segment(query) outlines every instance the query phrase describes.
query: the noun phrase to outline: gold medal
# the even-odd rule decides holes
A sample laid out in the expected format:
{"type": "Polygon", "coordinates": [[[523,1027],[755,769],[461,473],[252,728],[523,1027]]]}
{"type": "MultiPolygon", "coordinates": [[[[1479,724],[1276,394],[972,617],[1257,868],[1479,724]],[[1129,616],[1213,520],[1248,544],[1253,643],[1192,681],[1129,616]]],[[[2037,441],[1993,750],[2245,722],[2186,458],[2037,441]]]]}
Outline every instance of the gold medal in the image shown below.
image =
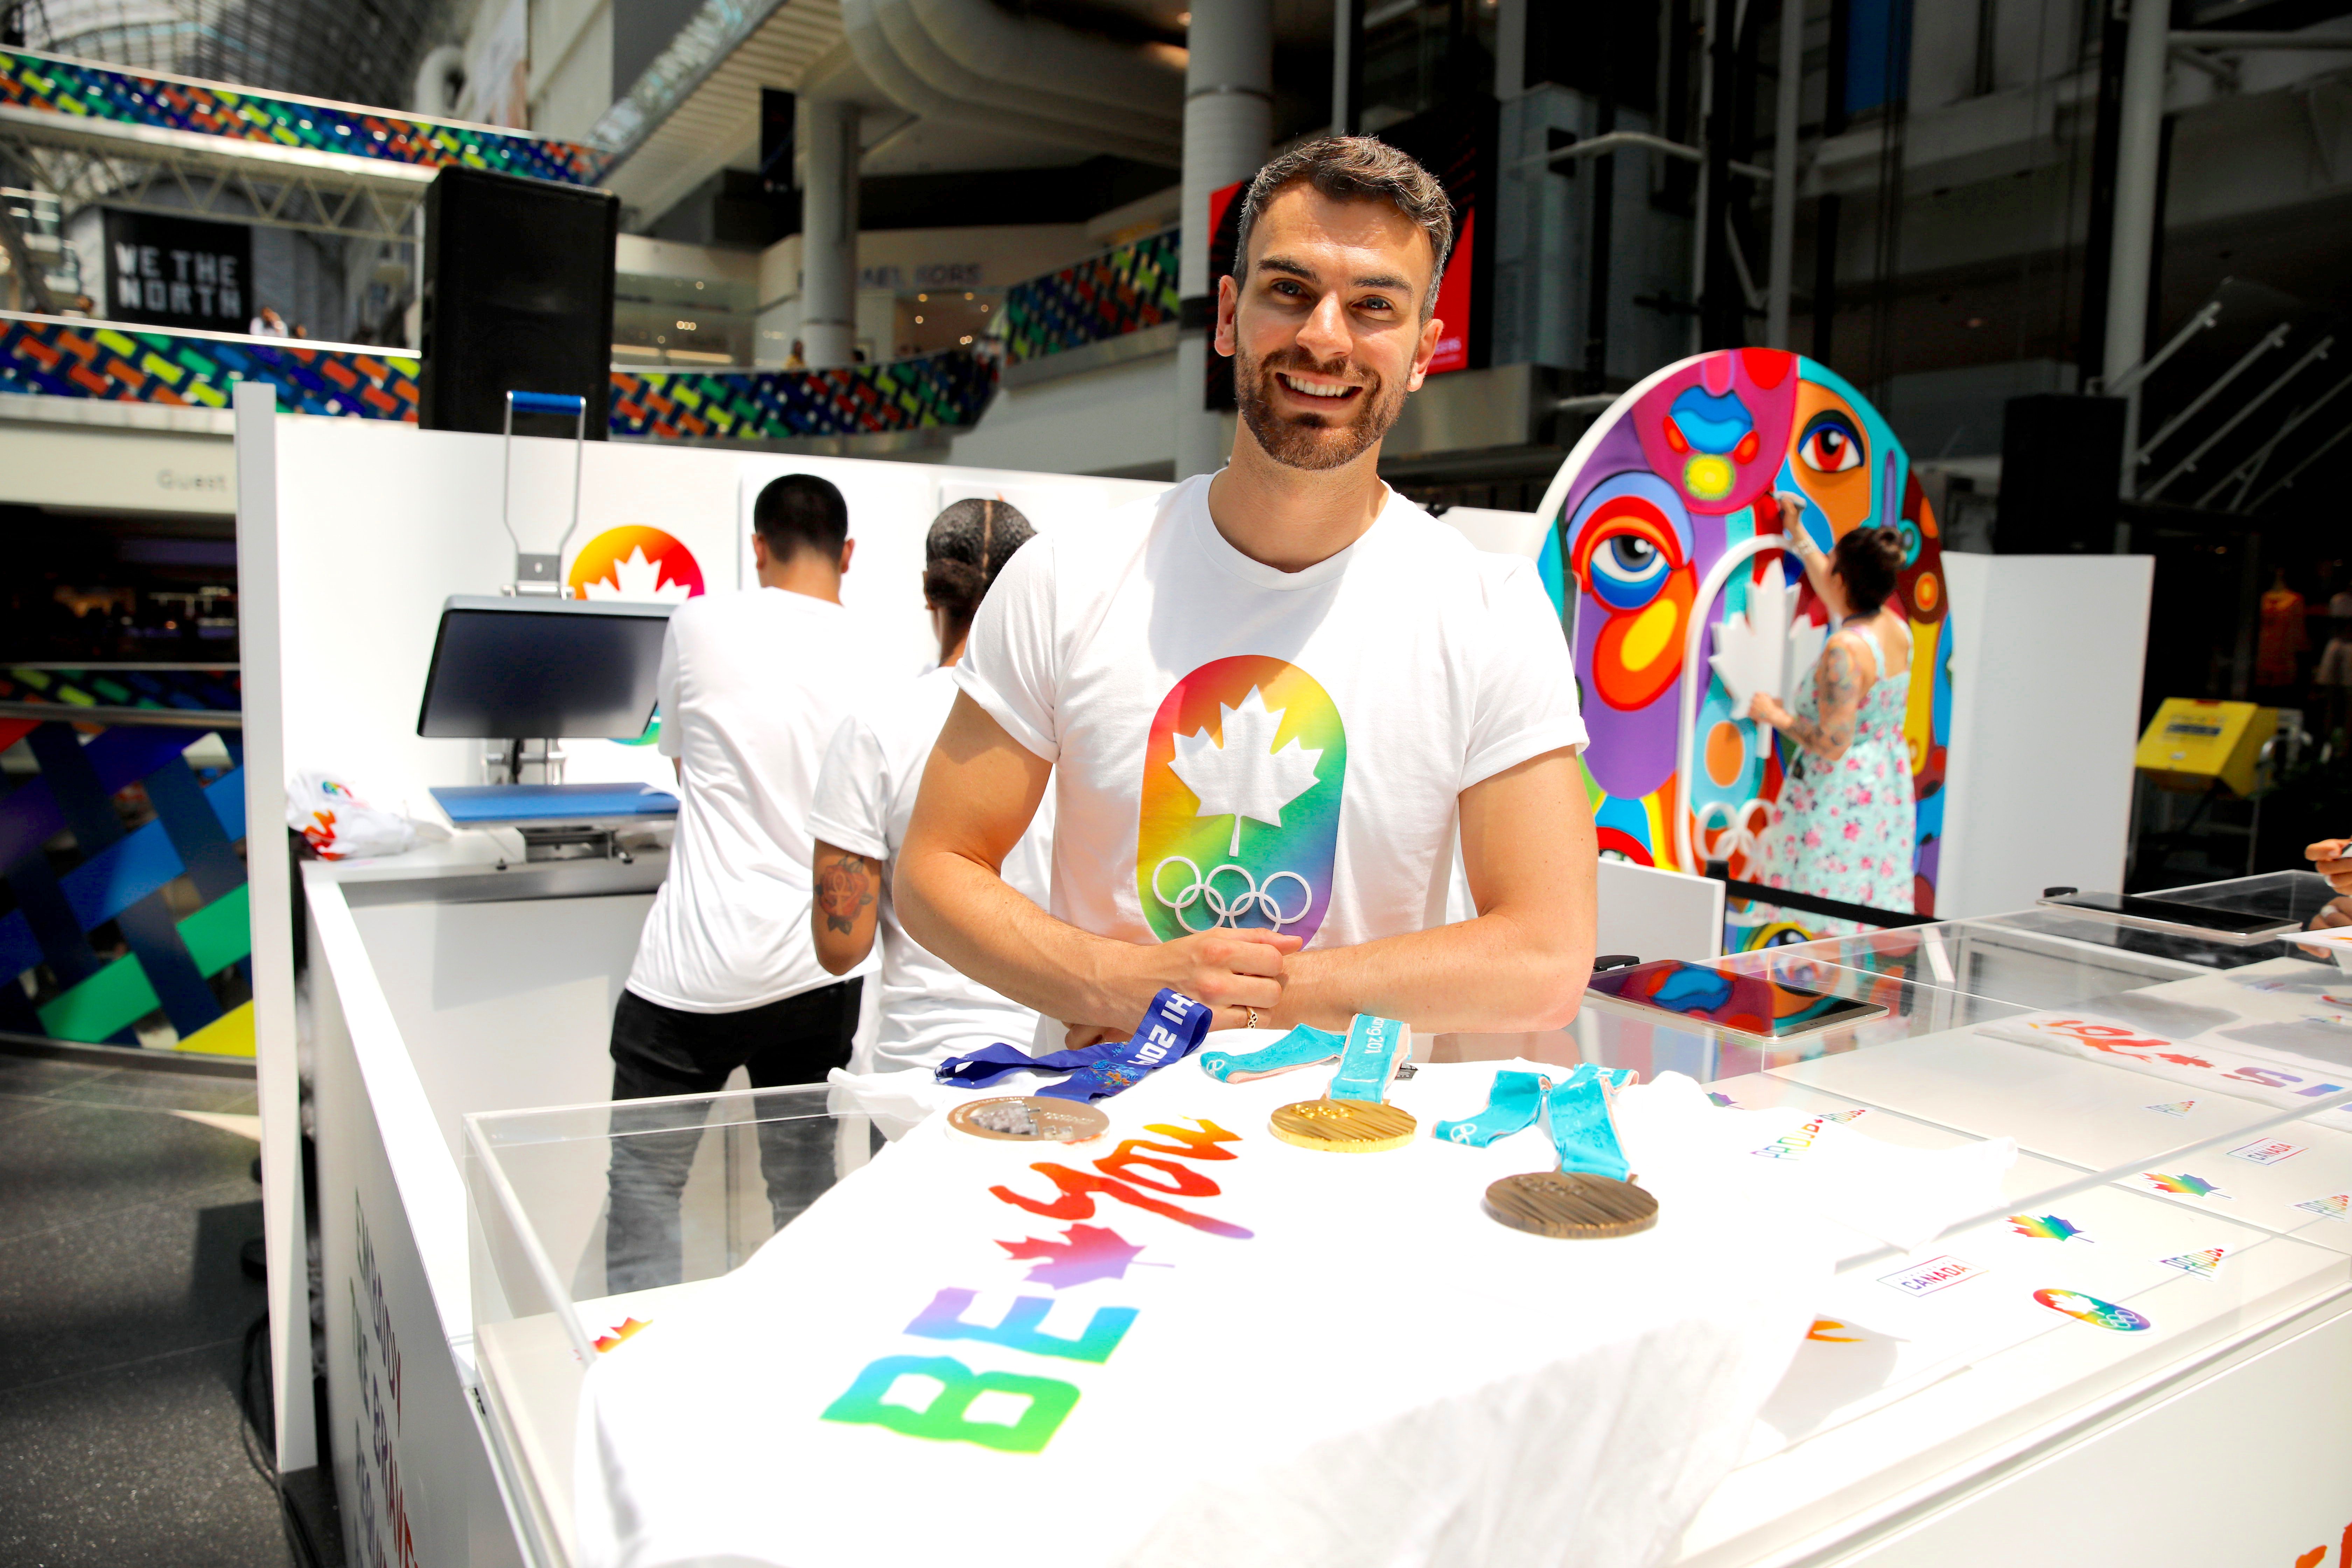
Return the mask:
{"type": "Polygon", "coordinates": [[[1056,1098],[1030,1096],[992,1098],[958,1106],[949,1112],[949,1124],[960,1131],[988,1140],[1041,1142],[1076,1143],[1098,1137],[1109,1129],[1109,1119],[1104,1111],[1086,1103],[1056,1098]]]}
{"type": "Polygon", "coordinates": [[[1636,1234],[1655,1225],[1659,1207],[1656,1198],[1636,1184],[1591,1174],[1548,1172],[1511,1175],[1489,1184],[1485,1195],[1486,1209],[1496,1220],[1513,1228],[1554,1238],[1603,1238],[1636,1234]]]}
{"type": "Polygon", "coordinates": [[[1272,1114],[1270,1128],[1276,1137],[1300,1147],[1332,1152],[1377,1152],[1401,1148],[1413,1142],[1418,1125],[1412,1114],[1384,1102],[1362,1100],[1337,1100],[1327,1098],[1285,1105],[1272,1114]]]}

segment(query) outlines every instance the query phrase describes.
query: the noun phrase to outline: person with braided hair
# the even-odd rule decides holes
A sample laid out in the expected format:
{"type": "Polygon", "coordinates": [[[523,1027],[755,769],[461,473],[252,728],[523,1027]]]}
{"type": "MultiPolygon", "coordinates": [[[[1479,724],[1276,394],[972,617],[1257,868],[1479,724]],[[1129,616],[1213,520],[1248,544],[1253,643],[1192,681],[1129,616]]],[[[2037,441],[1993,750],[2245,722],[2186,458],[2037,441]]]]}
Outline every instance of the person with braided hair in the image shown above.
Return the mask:
{"type": "MultiPolygon", "coordinates": [[[[982,601],[1016,552],[1034,535],[1032,526],[1018,510],[998,500],[963,500],[942,510],[929,531],[922,589],[940,645],[940,666],[845,718],[832,737],[816,785],[811,819],[815,884],[810,927],[820,963],[833,974],[846,974],[864,962],[880,938],[879,1026],[869,1070],[919,1068],[998,1040],[1027,1042],[1036,1027],[1036,1014],[967,978],[906,934],[889,896],[889,878],[913,811],[926,760],[956,700],[954,673],[982,601]]],[[[1012,886],[1042,901],[1048,888],[1053,809],[1049,799],[1006,858],[1002,873],[1012,886]]]]}
{"type": "MultiPolygon", "coordinates": [[[[1894,591],[1906,554],[1895,529],[1856,528],[1841,536],[1826,556],[1805,533],[1794,498],[1780,497],[1784,527],[1815,591],[1831,614],[1832,632],[1793,713],[1767,693],[1752,699],[1751,715],[1780,731],[1786,780],[1773,822],[1759,841],[1756,882],[1794,891],[1906,914],[1914,909],[1913,876],[1916,822],[1911,759],[1905,724],[1910,692],[1911,635],[1894,591]]],[[[1843,933],[1860,927],[1816,916],[1811,921],[1843,933]]]]}

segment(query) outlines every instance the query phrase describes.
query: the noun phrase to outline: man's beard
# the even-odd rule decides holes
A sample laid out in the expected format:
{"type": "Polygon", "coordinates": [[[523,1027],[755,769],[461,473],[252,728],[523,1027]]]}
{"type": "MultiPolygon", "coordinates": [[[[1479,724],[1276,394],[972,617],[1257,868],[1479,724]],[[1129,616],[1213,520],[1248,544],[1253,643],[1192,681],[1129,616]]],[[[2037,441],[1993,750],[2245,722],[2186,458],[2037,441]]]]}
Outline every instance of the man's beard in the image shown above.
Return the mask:
{"type": "Polygon", "coordinates": [[[1314,412],[1286,416],[1276,413],[1273,402],[1273,377],[1285,369],[1301,376],[1345,380],[1346,360],[1327,367],[1294,347],[1258,360],[1241,351],[1234,362],[1235,387],[1241,418],[1265,454],[1281,465],[1306,470],[1326,470],[1349,463],[1380,441],[1399,416],[1405,395],[1402,386],[1391,390],[1377,374],[1369,374],[1346,422],[1340,424],[1314,412]]]}

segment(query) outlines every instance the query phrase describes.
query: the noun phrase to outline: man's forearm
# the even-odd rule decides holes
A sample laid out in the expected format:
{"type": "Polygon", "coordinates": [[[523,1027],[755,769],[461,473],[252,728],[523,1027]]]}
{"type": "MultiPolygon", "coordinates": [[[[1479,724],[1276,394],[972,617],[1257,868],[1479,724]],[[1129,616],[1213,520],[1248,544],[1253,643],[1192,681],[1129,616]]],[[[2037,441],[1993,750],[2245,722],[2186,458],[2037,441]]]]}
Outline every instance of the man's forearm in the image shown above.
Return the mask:
{"type": "Polygon", "coordinates": [[[1151,994],[1133,994],[1134,984],[1121,984],[1119,943],[1083,931],[1054,917],[1003,881],[997,870],[951,850],[902,855],[893,885],[893,896],[908,935],[962,973],[1010,999],[1066,1023],[1114,1023],[1139,1016],[1151,994]]]}
{"type": "Polygon", "coordinates": [[[1342,1029],[1359,1012],[1402,1019],[1422,1033],[1539,1031],[1561,1027],[1574,1017],[1594,956],[1589,929],[1538,931],[1514,915],[1496,911],[1471,921],[1352,946],[1303,952],[1290,959],[1282,1005],[1268,1023],[1342,1029]]]}

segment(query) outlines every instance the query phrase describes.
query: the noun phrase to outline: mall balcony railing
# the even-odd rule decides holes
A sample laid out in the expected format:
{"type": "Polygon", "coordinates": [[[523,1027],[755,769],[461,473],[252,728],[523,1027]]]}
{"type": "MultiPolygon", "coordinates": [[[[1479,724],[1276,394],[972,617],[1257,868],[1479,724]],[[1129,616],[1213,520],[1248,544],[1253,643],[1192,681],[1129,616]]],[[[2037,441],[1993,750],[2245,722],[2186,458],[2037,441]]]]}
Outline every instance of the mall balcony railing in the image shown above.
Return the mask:
{"type": "MultiPolygon", "coordinates": [[[[874,436],[976,425],[995,392],[1000,366],[1021,367],[1173,324],[1177,319],[1177,230],[1151,235],[1007,289],[998,321],[982,348],[818,371],[746,367],[716,369],[616,367],[613,372],[608,430],[617,438],[782,440],[874,436]]],[[[418,417],[420,359],[397,350],[0,311],[0,393],[226,409],[237,381],[260,380],[278,387],[280,408],[303,414],[413,422],[418,417]]]]}
{"type": "Polygon", "coordinates": [[[1124,244],[1056,271],[1016,284],[1008,289],[989,337],[1002,344],[1006,366],[1023,365],[1178,321],[1180,230],[1171,228],[1124,244]]]}

